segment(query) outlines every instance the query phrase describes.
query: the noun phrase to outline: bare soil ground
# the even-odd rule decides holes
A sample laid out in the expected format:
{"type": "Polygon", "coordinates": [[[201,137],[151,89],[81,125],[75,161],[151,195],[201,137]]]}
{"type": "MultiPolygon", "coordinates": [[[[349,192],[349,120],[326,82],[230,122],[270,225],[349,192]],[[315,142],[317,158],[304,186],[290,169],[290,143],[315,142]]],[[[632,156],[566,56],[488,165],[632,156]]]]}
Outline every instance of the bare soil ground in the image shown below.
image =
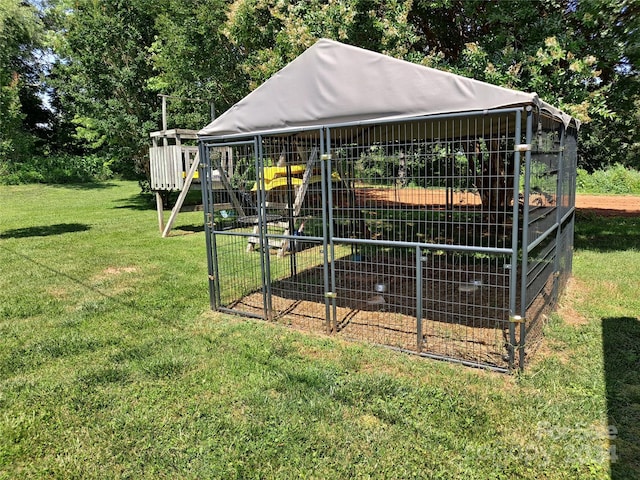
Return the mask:
{"type": "MultiPolygon", "coordinates": [[[[588,212],[602,216],[640,216],[640,196],[626,195],[601,195],[579,194],[576,198],[576,208],[581,212],[588,212]]],[[[427,190],[406,188],[408,189],[367,189],[362,197],[371,200],[410,205],[445,205],[445,190],[427,190]]],[[[453,192],[453,205],[480,206],[480,196],[468,192],[453,192]]]]}
{"type": "Polygon", "coordinates": [[[581,194],[576,196],[576,208],[582,212],[590,212],[602,216],[640,216],[640,196],[624,195],[585,195],[581,194]]]}

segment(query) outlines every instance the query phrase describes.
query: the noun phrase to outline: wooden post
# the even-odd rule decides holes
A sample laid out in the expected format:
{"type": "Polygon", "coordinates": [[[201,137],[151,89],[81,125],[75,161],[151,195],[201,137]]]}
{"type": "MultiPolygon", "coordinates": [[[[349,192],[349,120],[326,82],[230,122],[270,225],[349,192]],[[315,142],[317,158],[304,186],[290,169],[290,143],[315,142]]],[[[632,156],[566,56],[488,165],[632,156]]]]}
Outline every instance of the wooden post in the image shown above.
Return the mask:
{"type": "Polygon", "coordinates": [[[184,201],[189,190],[194,176],[199,164],[199,154],[197,154],[186,177],[184,182],[183,187],[175,204],[173,208],[169,219],[162,233],[162,237],[165,238],[168,236],[174,222],[181,208],[184,201]]]}
{"type": "Polygon", "coordinates": [[[167,131],[167,106],[166,102],[167,96],[165,95],[160,95],[162,99],[162,127],[163,131],[167,131]]]}
{"type": "Polygon", "coordinates": [[[293,217],[295,218],[299,216],[302,206],[309,184],[312,174],[313,166],[317,159],[317,148],[314,148],[307,162],[305,170],[303,176],[303,181],[297,192],[293,207],[293,217]]]}
{"type": "Polygon", "coordinates": [[[163,200],[161,195],[159,191],[155,191],[156,204],[157,210],[157,215],[160,233],[164,231],[164,221],[163,204],[163,200]]]}

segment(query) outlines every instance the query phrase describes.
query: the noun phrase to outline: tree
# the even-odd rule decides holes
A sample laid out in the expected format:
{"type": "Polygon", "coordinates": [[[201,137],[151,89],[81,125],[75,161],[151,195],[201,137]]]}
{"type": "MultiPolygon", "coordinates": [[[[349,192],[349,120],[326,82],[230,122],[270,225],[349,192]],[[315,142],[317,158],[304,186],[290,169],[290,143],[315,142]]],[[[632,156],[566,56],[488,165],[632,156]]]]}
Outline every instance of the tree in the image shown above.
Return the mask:
{"type": "Polygon", "coordinates": [[[56,53],[60,56],[53,69],[51,81],[54,86],[64,112],[76,126],[76,136],[87,148],[99,151],[111,159],[115,170],[126,173],[132,173],[135,161],[141,162],[146,154],[149,132],[156,127],[159,109],[157,96],[147,87],[147,81],[154,73],[148,49],[155,37],[155,2],[149,0],[97,2],[89,0],[62,0],[54,6],[59,13],[61,23],[56,40],[56,53]]]}
{"type": "MultiPolygon", "coordinates": [[[[34,50],[38,44],[42,31],[42,25],[34,8],[18,0],[0,0],[0,163],[17,162],[29,154],[34,140],[25,121],[27,117],[23,107],[30,102],[39,105],[32,83],[34,73],[32,67],[34,50]]],[[[35,105],[27,105],[31,110],[35,110],[35,105]]]]}
{"type": "MultiPolygon", "coordinates": [[[[327,37],[510,88],[532,91],[588,124],[598,125],[604,128],[614,122],[616,110],[623,108],[623,102],[611,103],[611,93],[622,76],[617,64],[632,47],[622,48],[620,38],[630,27],[620,27],[610,34],[594,27],[588,12],[593,10],[592,3],[572,0],[512,0],[508,2],[493,0],[426,0],[385,2],[372,0],[283,2],[272,0],[237,0],[230,7],[226,35],[246,58],[242,67],[250,78],[250,88],[255,88],[321,37],[327,37]]],[[[595,0],[606,5],[613,23],[631,21],[631,7],[617,7],[615,0],[595,0]]],[[[583,162],[603,162],[593,150],[583,150],[583,162]]],[[[587,138],[598,141],[603,139],[586,126],[587,138]]]]}
{"type": "Polygon", "coordinates": [[[409,53],[416,38],[412,27],[406,22],[411,2],[398,0],[388,1],[373,0],[323,1],[318,0],[283,2],[275,0],[237,0],[230,6],[225,34],[244,57],[243,70],[250,78],[250,89],[255,88],[322,37],[329,38],[398,57],[403,57],[409,53]]]}
{"type": "Polygon", "coordinates": [[[184,128],[200,128],[209,121],[209,101],[213,102],[216,110],[222,112],[247,93],[246,76],[238,69],[243,59],[241,54],[222,33],[227,17],[227,2],[220,0],[169,0],[156,8],[155,39],[150,48],[152,63],[155,75],[150,78],[147,84],[150,90],[179,97],[199,99],[203,102],[173,102],[170,109],[172,125],[184,128]]]}
{"type": "MultiPolygon", "coordinates": [[[[146,153],[149,131],[159,128],[159,93],[214,101],[218,112],[224,111],[322,37],[326,37],[511,88],[532,91],[584,121],[580,147],[581,165],[594,167],[617,161],[633,165],[640,140],[637,106],[640,101],[640,83],[638,79],[640,16],[638,2],[627,0],[356,0],[234,0],[139,0],[102,2],[93,0],[50,0],[59,19],[54,45],[59,59],[49,78],[55,87],[53,102],[60,105],[60,117],[74,124],[76,140],[86,147],[104,153],[122,168],[130,168],[131,159],[142,159],[146,153]]],[[[170,113],[176,126],[198,128],[208,121],[208,103],[172,102],[170,113]]],[[[18,6],[19,0],[1,0],[18,6]]],[[[10,103],[6,101],[3,108],[8,112],[10,103]]],[[[23,94],[23,105],[30,104],[23,94]]]]}
{"type": "Polygon", "coordinates": [[[640,142],[640,128],[635,116],[634,106],[639,96],[638,71],[640,28],[640,4],[631,1],[607,0],[526,0],[496,1],[454,0],[426,1],[415,1],[408,19],[414,24],[420,39],[416,46],[424,56],[423,63],[503,86],[534,92],[583,121],[579,151],[581,165],[592,169],[616,162],[639,165],[634,148],[640,142]]]}
{"type": "Polygon", "coordinates": [[[580,151],[584,168],[593,169],[619,163],[640,169],[640,117],[637,112],[640,101],[640,5],[637,1],[623,0],[592,0],[579,2],[575,12],[580,22],[580,36],[587,40],[589,50],[598,56],[599,62],[598,68],[602,70],[601,78],[606,88],[608,104],[614,114],[609,118],[595,118],[582,129],[580,151]]]}
{"type": "Polygon", "coordinates": [[[53,4],[59,18],[56,40],[56,51],[60,57],[52,73],[51,80],[64,113],[75,126],[75,138],[87,148],[110,158],[116,171],[127,172],[146,161],[149,132],[160,128],[160,94],[204,100],[202,102],[170,101],[169,106],[171,126],[183,128],[199,128],[209,121],[209,101],[213,101],[218,111],[223,111],[248,92],[244,76],[236,66],[242,63],[239,53],[219,31],[226,21],[227,2],[221,0],[195,1],[163,0],[159,2],[148,0],[97,2],[89,0],[60,0],[53,4]]]}

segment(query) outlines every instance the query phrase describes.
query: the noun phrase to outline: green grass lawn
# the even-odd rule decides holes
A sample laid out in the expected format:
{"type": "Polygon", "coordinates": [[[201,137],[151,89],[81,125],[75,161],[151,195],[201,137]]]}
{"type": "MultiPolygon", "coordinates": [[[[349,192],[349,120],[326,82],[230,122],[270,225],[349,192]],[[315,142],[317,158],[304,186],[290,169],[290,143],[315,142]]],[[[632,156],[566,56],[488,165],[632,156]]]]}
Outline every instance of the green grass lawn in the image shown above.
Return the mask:
{"type": "Polygon", "coordinates": [[[578,217],[573,278],[559,314],[553,315],[546,331],[547,338],[526,372],[516,375],[497,374],[401,354],[385,349],[300,333],[277,325],[210,313],[202,213],[180,214],[172,237],[161,240],[151,199],[140,195],[136,183],[116,181],[100,185],[0,187],[0,478],[240,478],[459,478],[463,479],[518,478],[640,478],[640,218],[578,217]]]}

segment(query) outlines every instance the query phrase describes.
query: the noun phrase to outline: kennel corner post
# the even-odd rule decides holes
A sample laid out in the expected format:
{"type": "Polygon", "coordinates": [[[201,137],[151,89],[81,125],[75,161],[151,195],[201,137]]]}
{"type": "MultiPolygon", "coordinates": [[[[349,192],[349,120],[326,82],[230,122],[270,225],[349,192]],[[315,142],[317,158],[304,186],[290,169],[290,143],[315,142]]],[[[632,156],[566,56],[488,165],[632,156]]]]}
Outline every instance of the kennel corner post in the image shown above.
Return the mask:
{"type": "Polygon", "coordinates": [[[212,194],[213,188],[211,176],[211,162],[209,145],[201,140],[198,145],[199,149],[201,181],[202,185],[201,192],[204,209],[204,224],[207,256],[208,276],[208,280],[210,300],[210,306],[212,310],[217,310],[220,306],[220,291],[219,278],[217,268],[217,248],[213,221],[214,215],[212,194]]]}
{"type": "MultiPolygon", "coordinates": [[[[334,294],[331,289],[329,279],[329,262],[328,241],[327,239],[329,234],[327,222],[323,222],[323,244],[322,248],[323,264],[323,279],[325,311],[325,329],[328,334],[332,333],[333,329],[331,318],[331,311],[332,297],[334,294]]],[[[330,175],[327,171],[327,165],[328,149],[325,140],[325,135],[329,138],[329,130],[319,130],[320,142],[321,192],[322,198],[322,213],[323,219],[328,218],[328,206],[326,200],[328,197],[328,186],[330,175]]]]}
{"type": "Polygon", "coordinates": [[[263,139],[262,135],[257,135],[254,139],[254,152],[257,189],[258,221],[258,237],[262,279],[263,287],[262,289],[264,318],[268,321],[273,320],[273,312],[271,290],[271,276],[270,267],[269,246],[267,232],[266,189],[266,184],[265,175],[262,173],[264,168],[263,139]]]}
{"type": "Polygon", "coordinates": [[[336,278],[335,265],[334,224],[333,209],[332,160],[331,131],[328,127],[326,130],[326,145],[325,143],[326,152],[323,157],[325,165],[325,178],[322,184],[326,186],[326,196],[323,205],[326,205],[327,213],[324,229],[325,247],[324,246],[325,253],[328,249],[330,266],[330,285],[327,294],[330,301],[330,316],[328,319],[328,324],[331,332],[337,331],[337,294],[336,290],[337,286],[336,278]]]}
{"type": "MultiPolygon", "coordinates": [[[[521,164],[521,149],[517,145],[514,149],[514,166],[513,171],[514,179],[513,188],[512,231],[511,260],[509,275],[509,332],[508,363],[509,369],[513,369],[515,362],[515,351],[517,347],[515,329],[521,318],[517,313],[517,288],[518,280],[517,276],[518,266],[518,247],[519,241],[518,237],[519,225],[519,207],[520,183],[519,179],[521,164]]],[[[520,142],[522,133],[521,129],[522,119],[522,111],[517,109],[516,113],[515,130],[514,138],[516,142],[520,142]]]]}
{"type": "MultiPolygon", "coordinates": [[[[519,355],[518,364],[520,370],[524,369],[526,342],[526,312],[528,301],[527,293],[528,273],[529,233],[529,200],[531,185],[531,148],[525,149],[525,177],[523,197],[522,243],[521,276],[521,283],[520,314],[521,320],[519,324],[519,341],[517,345],[519,355]]],[[[532,145],[533,133],[533,109],[527,106],[526,115],[526,137],[525,141],[526,145],[532,145]]]]}

